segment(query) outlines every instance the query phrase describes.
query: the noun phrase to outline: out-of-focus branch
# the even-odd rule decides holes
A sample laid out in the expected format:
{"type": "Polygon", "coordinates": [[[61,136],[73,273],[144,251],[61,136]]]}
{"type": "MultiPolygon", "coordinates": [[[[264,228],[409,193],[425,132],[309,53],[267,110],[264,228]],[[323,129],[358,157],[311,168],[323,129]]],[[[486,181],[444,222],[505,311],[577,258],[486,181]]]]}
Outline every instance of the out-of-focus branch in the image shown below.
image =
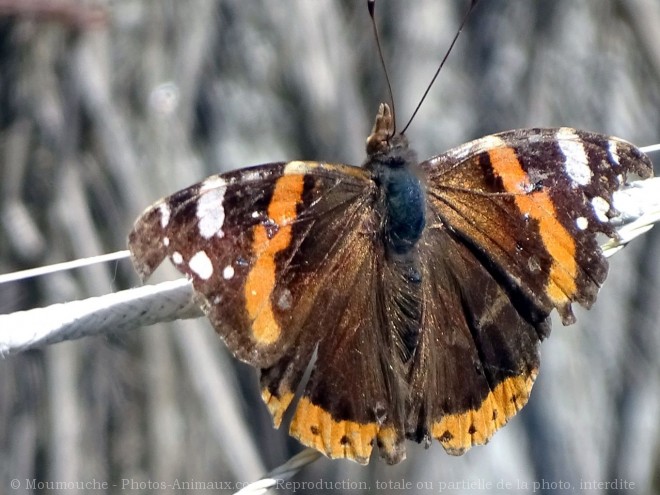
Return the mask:
{"type": "Polygon", "coordinates": [[[101,27],[107,23],[107,14],[104,8],[100,6],[89,6],[69,1],[55,0],[0,0],[0,16],[16,16],[34,19],[38,21],[49,21],[56,22],[79,29],[87,29],[101,27]]]}

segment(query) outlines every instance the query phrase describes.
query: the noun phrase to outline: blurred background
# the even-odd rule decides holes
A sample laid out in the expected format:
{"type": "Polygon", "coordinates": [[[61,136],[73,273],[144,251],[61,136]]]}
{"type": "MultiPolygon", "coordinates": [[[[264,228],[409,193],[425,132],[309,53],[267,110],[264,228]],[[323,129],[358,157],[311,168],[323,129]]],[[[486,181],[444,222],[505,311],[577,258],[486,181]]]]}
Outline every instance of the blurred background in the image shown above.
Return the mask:
{"type": "MultiPolygon", "coordinates": [[[[309,159],[360,164],[378,103],[388,99],[364,0],[250,0],[0,0],[0,273],[125,249],[126,236],[136,216],[153,201],[214,173],[270,161],[309,159]]],[[[165,493],[174,481],[239,482],[255,480],[302,449],[284,430],[276,431],[259,397],[255,372],[231,358],[204,318],[55,345],[0,360],[0,493],[30,493],[25,481],[106,481],[111,493],[165,493]],[[12,479],[21,481],[21,489],[11,489],[12,479]]],[[[542,370],[527,407],[484,447],[476,447],[461,457],[449,457],[436,442],[428,451],[409,442],[407,461],[391,468],[375,456],[368,467],[323,458],[302,471],[295,480],[364,481],[373,493],[402,493],[375,482],[402,481],[421,482],[419,493],[444,490],[450,493],[554,492],[562,481],[578,491],[590,482],[624,482],[643,493],[660,492],[660,232],[657,228],[611,259],[610,276],[592,311],[577,310],[578,324],[565,328],[555,321],[553,336],[542,345],[542,370]]],[[[471,139],[510,128],[565,125],[617,135],[641,146],[660,142],[660,3],[654,0],[489,0],[479,4],[429,97],[406,135],[423,159],[471,139]]],[[[378,1],[377,15],[401,127],[425,90],[468,5],[468,0],[378,1]]],[[[140,284],[128,261],[0,285],[0,314],[121,290],[140,284]]]]}

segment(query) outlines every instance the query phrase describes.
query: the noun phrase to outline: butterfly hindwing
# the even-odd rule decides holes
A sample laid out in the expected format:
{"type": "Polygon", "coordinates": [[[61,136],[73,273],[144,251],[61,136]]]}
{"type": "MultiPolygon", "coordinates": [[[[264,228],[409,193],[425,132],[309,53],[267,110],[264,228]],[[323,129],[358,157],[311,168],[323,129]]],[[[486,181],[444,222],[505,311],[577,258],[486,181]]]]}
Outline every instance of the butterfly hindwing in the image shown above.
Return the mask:
{"type": "Polygon", "coordinates": [[[372,251],[378,244],[376,236],[370,236],[362,241],[362,247],[351,254],[352,260],[344,268],[345,273],[337,272],[333,285],[346,291],[346,296],[337,298],[335,291],[328,291],[322,302],[325,306],[318,305],[316,321],[310,321],[309,332],[324,330],[317,351],[317,359],[309,380],[302,394],[290,427],[291,434],[305,445],[311,446],[333,458],[349,458],[364,464],[368,462],[375,440],[380,445],[381,453],[391,464],[403,459],[403,409],[405,394],[400,381],[401,373],[394,351],[395,347],[386,323],[382,299],[387,291],[380,280],[383,258],[379,255],[374,256],[372,251]]]}
{"type": "MultiPolygon", "coordinates": [[[[307,293],[303,296],[312,316],[301,323],[300,334],[313,337],[299,340],[274,366],[261,370],[262,395],[278,425],[284,411],[293,399],[295,389],[301,378],[315,344],[317,357],[308,382],[302,393],[291,423],[290,433],[305,445],[313,447],[332,458],[347,458],[367,464],[374,444],[378,445],[381,455],[390,463],[397,463],[405,457],[404,439],[405,401],[408,391],[405,381],[405,363],[410,357],[410,341],[417,332],[421,300],[419,292],[420,279],[414,256],[388,256],[383,242],[384,198],[381,191],[374,189],[374,194],[355,210],[361,221],[352,223],[350,216],[341,216],[340,220],[344,228],[339,237],[322,226],[328,219],[318,218],[318,231],[310,232],[293,257],[292,266],[304,266],[312,250],[327,252],[322,268],[314,267],[318,273],[306,282],[307,293]]],[[[295,269],[291,273],[293,286],[299,286],[304,274],[295,269]]]]}
{"type": "Polygon", "coordinates": [[[411,365],[409,380],[411,393],[408,398],[406,434],[411,439],[428,444],[432,438],[437,439],[450,454],[461,454],[474,445],[483,444],[526,403],[539,366],[538,344],[549,332],[547,313],[537,312],[534,316],[520,306],[524,303],[503,287],[466,245],[445,229],[431,227],[420,242],[420,255],[423,262],[423,316],[421,322],[421,338],[411,365]]]}

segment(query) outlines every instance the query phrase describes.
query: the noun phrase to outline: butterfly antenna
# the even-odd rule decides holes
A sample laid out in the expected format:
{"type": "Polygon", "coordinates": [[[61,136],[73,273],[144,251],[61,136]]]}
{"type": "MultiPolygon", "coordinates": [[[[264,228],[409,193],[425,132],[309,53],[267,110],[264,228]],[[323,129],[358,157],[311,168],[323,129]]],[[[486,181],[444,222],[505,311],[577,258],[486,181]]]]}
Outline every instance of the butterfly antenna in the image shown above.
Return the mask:
{"type": "Polygon", "coordinates": [[[446,53],[438,67],[431,81],[427,87],[423,95],[409,120],[400,134],[404,134],[414,119],[426,98],[431,88],[434,84],[440,72],[448,58],[471,13],[476,6],[479,0],[471,0],[470,6],[463,18],[457,31],[446,53]]]}
{"type": "Polygon", "coordinates": [[[396,135],[396,117],[393,93],[388,72],[382,51],[378,30],[375,18],[375,0],[368,0],[368,9],[372,24],[380,61],[385,77],[387,85],[390,102],[390,106],[392,114],[392,118],[393,126],[392,135],[396,135]]]}

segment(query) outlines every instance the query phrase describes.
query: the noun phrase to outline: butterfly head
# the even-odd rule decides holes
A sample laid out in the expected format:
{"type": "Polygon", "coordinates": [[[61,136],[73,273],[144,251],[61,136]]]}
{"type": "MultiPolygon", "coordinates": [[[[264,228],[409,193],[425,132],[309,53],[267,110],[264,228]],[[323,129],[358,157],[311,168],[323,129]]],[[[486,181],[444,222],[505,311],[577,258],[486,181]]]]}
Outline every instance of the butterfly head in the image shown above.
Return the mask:
{"type": "Polygon", "coordinates": [[[402,154],[407,154],[408,146],[408,139],[402,134],[396,134],[395,127],[394,117],[389,105],[385,103],[381,103],[377,114],[371,134],[367,139],[366,148],[367,154],[369,158],[378,158],[378,156],[388,156],[402,154]]]}
{"type": "MultiPolygon", "coordinates": [[[[393,168],[397,168],[410,163],[416,161],[413,151],[408,148],[408,139],[401,133],[397,134],[394,125],[394,116],[387,103],[381,103],[371,133],[367,139],[367,164],[381,163],[393,168]]],[[[373,167],[367,165],[368,169],[373,167]]]]}

